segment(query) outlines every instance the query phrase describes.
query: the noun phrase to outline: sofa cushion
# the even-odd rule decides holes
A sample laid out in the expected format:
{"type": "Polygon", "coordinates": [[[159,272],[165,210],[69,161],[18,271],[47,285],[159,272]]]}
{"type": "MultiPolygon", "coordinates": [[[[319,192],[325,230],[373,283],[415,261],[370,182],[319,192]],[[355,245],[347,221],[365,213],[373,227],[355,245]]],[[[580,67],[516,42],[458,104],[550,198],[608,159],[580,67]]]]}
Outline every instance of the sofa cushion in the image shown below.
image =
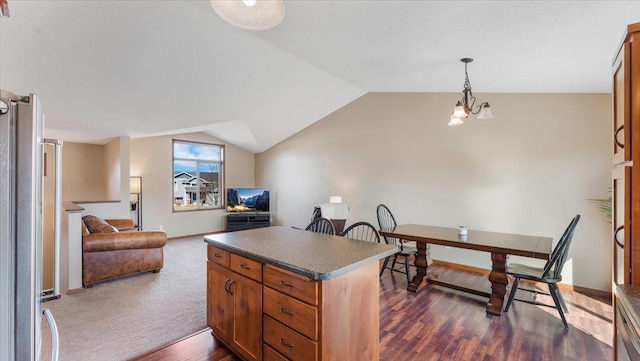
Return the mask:
{"type": "Polygon", "coordinates": [[[144,231],[142,232],[135,231],[131,232],[122,232],[115,234],[93,234],[83,237],[83,253],[126,250],[137,249],[162,248],[167,243],[166,233],[163,231],[144,231]]]}
{"type": "Polygon", "coordinates": [[[90,233],[113,233],[118,232],[118,229],[114,227],[108,223],[103,219],[92,215],[88,215],[81,218],[88,229],[90,233]]]}
{"type": "Polygon", "coordinates": [[[117,229],[118,229],[119,232],[126,231],[133,231],[135,227],[134,220],[132,219],[105,219],[106,222],[117,229]]]}
{"type": "Polygon", "coordinates": [[[85,236],[90,234],[90,233],[84,222],[81,222],[82,228],[82,236],[85,236]]]}

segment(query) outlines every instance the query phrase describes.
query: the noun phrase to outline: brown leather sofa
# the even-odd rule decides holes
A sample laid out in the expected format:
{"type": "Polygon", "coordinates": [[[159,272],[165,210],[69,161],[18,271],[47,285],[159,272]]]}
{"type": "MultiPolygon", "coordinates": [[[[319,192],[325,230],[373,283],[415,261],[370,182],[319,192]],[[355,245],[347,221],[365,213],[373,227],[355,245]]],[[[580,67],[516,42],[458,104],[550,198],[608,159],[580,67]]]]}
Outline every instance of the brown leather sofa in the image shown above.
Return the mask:
{"type": "Polygon", "coordinates": [[[82,227],[83,259],[82,267],[83,287],[90,287],[95,283],[131,274],[150,271],[157,273],[163,266],[163,248],[167,241],[166,233],[162,231],[135,231],[133,219],[114,219],[104,220],[98,217],[88,215],[83,217],[82,227]]]}

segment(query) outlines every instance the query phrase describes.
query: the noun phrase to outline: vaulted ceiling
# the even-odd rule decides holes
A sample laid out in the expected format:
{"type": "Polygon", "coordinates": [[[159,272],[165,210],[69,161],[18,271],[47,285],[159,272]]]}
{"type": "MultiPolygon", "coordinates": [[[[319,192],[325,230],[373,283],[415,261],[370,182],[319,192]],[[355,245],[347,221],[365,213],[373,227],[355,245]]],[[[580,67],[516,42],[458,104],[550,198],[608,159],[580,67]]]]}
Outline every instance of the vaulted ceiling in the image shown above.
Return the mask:
{"type": "Polygon", "coordinates": [[[474,92],[557,92],[602,93],[611,91],[611,62],[627,24],[640,22],[640,1],[385,1],[345,0],[341,1],[285,0],[286,16],[278,27],[258,33],[234,28],[215,15],[207,0],[65,1],[9,0],[10,18],[0,18],[0,88],[20,94],[35,93],[42,97],[47,136],[68,141],[100,143],[119,136],[139,137],[201,131],[251,151],[260,153],[368,92],[461,92],[465,70],[459,58],[470,57],[476,60],[468,66],[474,92]]]}

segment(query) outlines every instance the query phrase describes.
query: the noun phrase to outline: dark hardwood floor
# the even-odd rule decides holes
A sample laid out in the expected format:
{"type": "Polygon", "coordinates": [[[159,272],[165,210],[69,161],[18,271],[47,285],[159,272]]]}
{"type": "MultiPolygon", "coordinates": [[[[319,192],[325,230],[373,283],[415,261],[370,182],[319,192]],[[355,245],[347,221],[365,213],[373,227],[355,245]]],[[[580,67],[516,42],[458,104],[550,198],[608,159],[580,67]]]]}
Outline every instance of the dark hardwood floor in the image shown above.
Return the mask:
{"type": "Polygon", "coordinates": [[[220,342],[213,337],[210,329],[206,329],[186,337],[162,348],[156,351],[146,354],[134,359],[137,361],[231,361],[239,360],[220,342]]]}
{"type": "MultiPolygon", "coordinates": [[[[391,275],[387,270],[381,280],[380,297],[381,314],[380,331],[380,360],[398,361],[409,360],[583,360],[597,361],[613,359],[612,341],[613,333],[611,299],[586,295],[573,291],[561,290],[570,310],[566,317],[571,327],[566,331],[555,309],[516,302],[508,312],[499,317],[490,316],[485,313],[487,299],[436,286],[429,286],[417,294],[406,292],[406,276],[396,273],[391,275]]],[[[236,360],[222,344],[214,340],[209,330],[196,334],[138,359],[143,361],[162,360],[225,361],[236,360]]],[[[469,287],[489,289],[490,283],[484,274],[468,270],[463,270],[440,265],[434,267],[440,279],[469,287]]],[[[538,296],[539,301],[551,303],[550,296],[538,296]]],[[[527,292],[522,292],[518,297],[527,297],[527,292]]]]}

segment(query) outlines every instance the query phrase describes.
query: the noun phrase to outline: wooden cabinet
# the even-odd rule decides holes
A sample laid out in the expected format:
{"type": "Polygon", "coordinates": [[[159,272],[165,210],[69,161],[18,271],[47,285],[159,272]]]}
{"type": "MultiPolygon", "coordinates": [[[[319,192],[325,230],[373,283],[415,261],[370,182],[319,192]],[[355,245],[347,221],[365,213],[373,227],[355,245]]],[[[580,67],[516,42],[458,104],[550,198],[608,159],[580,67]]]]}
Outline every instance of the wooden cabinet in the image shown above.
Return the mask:
{"type": "Polygon", "coordinates": [[[288,361],[288,359],[283,356],[268,346],[268,345],[264,344],[263,351],[263,360],[266,361],[288,361]]]}
{"type": "Polygon", "coordinates": [[[231,348],[237,355],[246,360],[291,360],[295,361],[344,360],[379,360],[379,264],[374,261],[335,277],[325,280],[315,280],[270,264],[264,265],[254,260],[208,245],[208,276],[207,299],[208,324],[214,335],[231,348]]]}
{"type": "Polygon", "coordinates": [[[612,196],[613,262],[613,285],[626,284],[640,285],[640,67],[630,65],[640,63],[640,23],[629,25],[620,47],[615,55],[613,66],[613,119],[612,196]]]}
{"type": "Polygon", "coordinates": [[[317,341],[318,337],[318,311],[317,307],[312,306],[284,294],[276,291],[269,287],[264,287],[263,292],[264,297],[263,308],[263,312],[279,322],[291,328],[312,340],[317,341]]]}
{"type": "Polygon", "coordinates": [[[284,357],[291,360],[306,360],[313,361],[318,360],[318,322],[319,287],[323,283],[271,266],[264,266],[264,302],[263,306],[264,342],[284,357]]]}
{"type": "Polygon", "coordinates": [[[208,249],[207,276],[207,317],[208,325],[217,337],[245,360],[262,360],[262,286],[260,282],[262,278],[262,265],[252,260],[236,255],[210,245],[208,249]]]}
{"type": "MultiPolygon", "coordinates": [[[[613,161],[612,184],[613,274],[613,289],[616,294],[621,290],[640,285],[640,65],[640,23],[629,25],[617,53],[613,64],[613,161]]],[[[619,298],[615,297],[616,314],[614,325],[617,335],[626,336],[629,331],[624,316],[624,308],[619,307],[619,298]]],[[[615,336],[613,341],[616,359],[625,352],[624,342],[618,341],[624,338],[615,336]]]]}
{"type": "Polygon", "coordinates": [[[230,299],[226,287],[228,280],[228,270],[213,262],[209,261],[207,264],[207,295],[215,294],[220,296],[208,299],[207,306],[207,321],[208,325],[213,331],[217,335],[222,338],[227,338],[230,333],[232,316],[230,307],[230,299]]]}
{"type": "Polygon", "coordinates": [[[233,324],[233,344],[238,352],[247,360],[261,360],[262,340],[262,286],[258,282],[231,272],[228,288],[232,299],[231,303],[233,324]]]}
{"type": "Polygon", "coordinates": [[[335,360],[379,360],[379,297],[378,262],[373,262],[332,279],[316,281],[271,265],[265,265],[263,269],[264,294],[263,301],[264,348],[275,361],[281,358],[294,361],[335,360]]]}

